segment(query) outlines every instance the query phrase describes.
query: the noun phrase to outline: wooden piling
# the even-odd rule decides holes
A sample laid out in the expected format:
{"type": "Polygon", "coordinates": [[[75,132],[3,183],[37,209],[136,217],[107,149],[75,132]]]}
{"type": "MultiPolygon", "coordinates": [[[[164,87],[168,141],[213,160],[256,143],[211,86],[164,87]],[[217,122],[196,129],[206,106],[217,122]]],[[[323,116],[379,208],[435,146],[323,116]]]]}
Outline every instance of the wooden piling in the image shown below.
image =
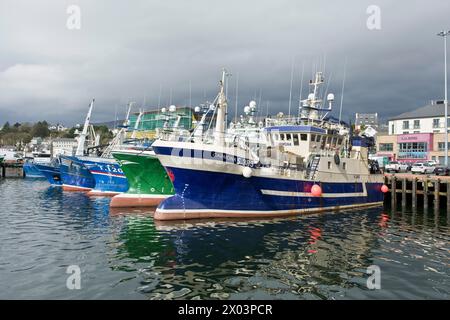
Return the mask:
{"type": "Polygon", "coordinates": [[[396,207],[396,179],[395,175],[392,175],[391,178],[391,206],[394,210],[396,207]]]}
{"type": "Polygon", "coordinates": [[[450,182],[447,182],[446,186],[447,188],[446,192],[447,202],[447,211],[449,214],[450,210],[450,182]]]}
{"type": "Polygon", "coordinates": [[[407,180],[408,179],[404,178],[402,180],[402,208],[406,207],[406,194],[407,190],[406,192],[407,186],[407,180]]]}
{"type": "Polygon", "coordinates": [[[438,180],[434,182],[434,206],[435,210],[439,210],[440,190],[440,179],[438,179],[438,180]]]}
{"type": "Polygon", "coordinates": [[[424,209],[427,209],[428,207],[428,180],[423,180],[423,205],[424,209]]]}
{"type": "Polygon", "coordinates": [[[417,206],[417,178],[413,178],[412,183],[412,208],[414,208],[414,210],[417,206]]]}

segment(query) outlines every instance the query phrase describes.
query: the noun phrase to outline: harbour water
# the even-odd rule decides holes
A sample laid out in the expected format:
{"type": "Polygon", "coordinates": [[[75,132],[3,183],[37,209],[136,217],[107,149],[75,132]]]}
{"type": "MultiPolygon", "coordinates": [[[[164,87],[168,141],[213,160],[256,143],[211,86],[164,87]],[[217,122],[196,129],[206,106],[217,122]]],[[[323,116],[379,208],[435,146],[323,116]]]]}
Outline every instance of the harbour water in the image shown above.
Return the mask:
{"type": "Polygon", "coordinates": [[[154,222],[151,210],[122,209],[110,212],[109,198],[90,198],[82,193],[65,192],[56,187],[50,187],[45,180],[19,179],[2,179],[0,183],[0,299],[284,299],[449,299],[450,229],[450,217],[448,213],[397,211],[381,208],[314,214],[299,217],[265,220],[219,220],[176,222],[154,222]],[[66,285],[67,269],[71,264],[81,268],[81,289],[69,290],[66,285]],[[370,290],[367,286],[367,268],[373,265],[380,267],[381,289],[370,290]]]}

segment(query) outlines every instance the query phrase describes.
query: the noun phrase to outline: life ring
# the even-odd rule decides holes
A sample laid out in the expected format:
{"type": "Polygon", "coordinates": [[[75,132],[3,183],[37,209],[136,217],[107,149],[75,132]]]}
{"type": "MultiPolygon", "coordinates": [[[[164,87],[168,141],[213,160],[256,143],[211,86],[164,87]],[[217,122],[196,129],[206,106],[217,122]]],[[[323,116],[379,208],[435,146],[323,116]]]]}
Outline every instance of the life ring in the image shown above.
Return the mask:
{"type": "Polygon", "coordinates": [[[336,165],[339,165],[340,163],[340,158],[338,154],[335,154],[334,157],[334,161],[336,165]]]}

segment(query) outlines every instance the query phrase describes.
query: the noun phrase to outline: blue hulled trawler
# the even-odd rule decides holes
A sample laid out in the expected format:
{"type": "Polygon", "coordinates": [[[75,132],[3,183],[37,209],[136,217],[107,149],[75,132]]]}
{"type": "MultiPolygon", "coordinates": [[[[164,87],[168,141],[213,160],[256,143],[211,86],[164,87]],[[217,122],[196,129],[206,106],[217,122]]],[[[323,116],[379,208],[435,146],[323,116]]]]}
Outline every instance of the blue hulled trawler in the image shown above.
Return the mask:
{"type": "Polygon", "coordinates": [[[235,123],[233,130],[226,129],[227,100],[224,92],[225,70],[220,83],[220,91],[213,104],[215,126],[212,131],[203,131],[199,134],[196,129],[190,137],[161,137],[151,146],[173,181],[175,195],[164,200],[156,210],[155,219],[164,220],[221,217],[260,217],[293,215],[312,212],[381,205],[383,200],[383,175],[370,169],[368,157],[368,141],[363,137],[353,137],[343,125],[326,120],[334,99],[333,94],[328,94],[325,101],[319,98],[319,87],[324,81],[322,73],[318,72],[310,82],[311,92],[305,100],[301,101],[301,109],[298,116],[293,118],[277,116],[251,128],[247,125],[240,130],[236,130],[239,126],[235,123]]]}

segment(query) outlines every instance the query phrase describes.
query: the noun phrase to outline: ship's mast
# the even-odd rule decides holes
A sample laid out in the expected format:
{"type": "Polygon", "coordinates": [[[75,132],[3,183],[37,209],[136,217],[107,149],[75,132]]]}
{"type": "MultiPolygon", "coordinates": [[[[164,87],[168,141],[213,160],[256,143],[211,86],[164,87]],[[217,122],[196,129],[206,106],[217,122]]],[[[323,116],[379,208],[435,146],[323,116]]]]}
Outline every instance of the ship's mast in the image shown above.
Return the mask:
{"type": "Polygon", "coordinates": [[[143,115],[144,111],[143,109],[140,109],[139,114],[136,121],[134,129],[131,136],[131,139],[135,139],[136,137],[140,122],[143,115]]]}
{"type": "Polygon", "coordinates": [[[220,90],[218,98],[217,109],[216,125],[214,135],[214,140],[215,144],[220,145],[224,145],[225,120],[227,109],[227,101],[226,96],[224,91],[224,87],[226,72],[224,68],[222,74],[222,79],[220,82],[220,90]]]}
{"type": "Polygon", "coordinates": [[[319,86],[324,83],[322,72],[316,72],[314,81],[310,79],[310,84],[313,88],[313,92],[308,95],[307,99],[301,101],[301,111],[300,116],[302,119],[313,120],[323,120],[326,115],[331,111],[331,104],[334,99],[334,95],[330,93],[327,97],[329,104],[329,108],[324,108],[322,99],[318,98],[318,94],[319,86]]]}
{"type": "Polygon", "coordinates": [[[77,148],[75,155],[78,156],[83,156],[84,154],[84,150],[86,138],[90,124],[90,119],[95,99],[93,99],[90,104],[88,112],[85,121],[82,133],[79,136],[77,148]]]}

